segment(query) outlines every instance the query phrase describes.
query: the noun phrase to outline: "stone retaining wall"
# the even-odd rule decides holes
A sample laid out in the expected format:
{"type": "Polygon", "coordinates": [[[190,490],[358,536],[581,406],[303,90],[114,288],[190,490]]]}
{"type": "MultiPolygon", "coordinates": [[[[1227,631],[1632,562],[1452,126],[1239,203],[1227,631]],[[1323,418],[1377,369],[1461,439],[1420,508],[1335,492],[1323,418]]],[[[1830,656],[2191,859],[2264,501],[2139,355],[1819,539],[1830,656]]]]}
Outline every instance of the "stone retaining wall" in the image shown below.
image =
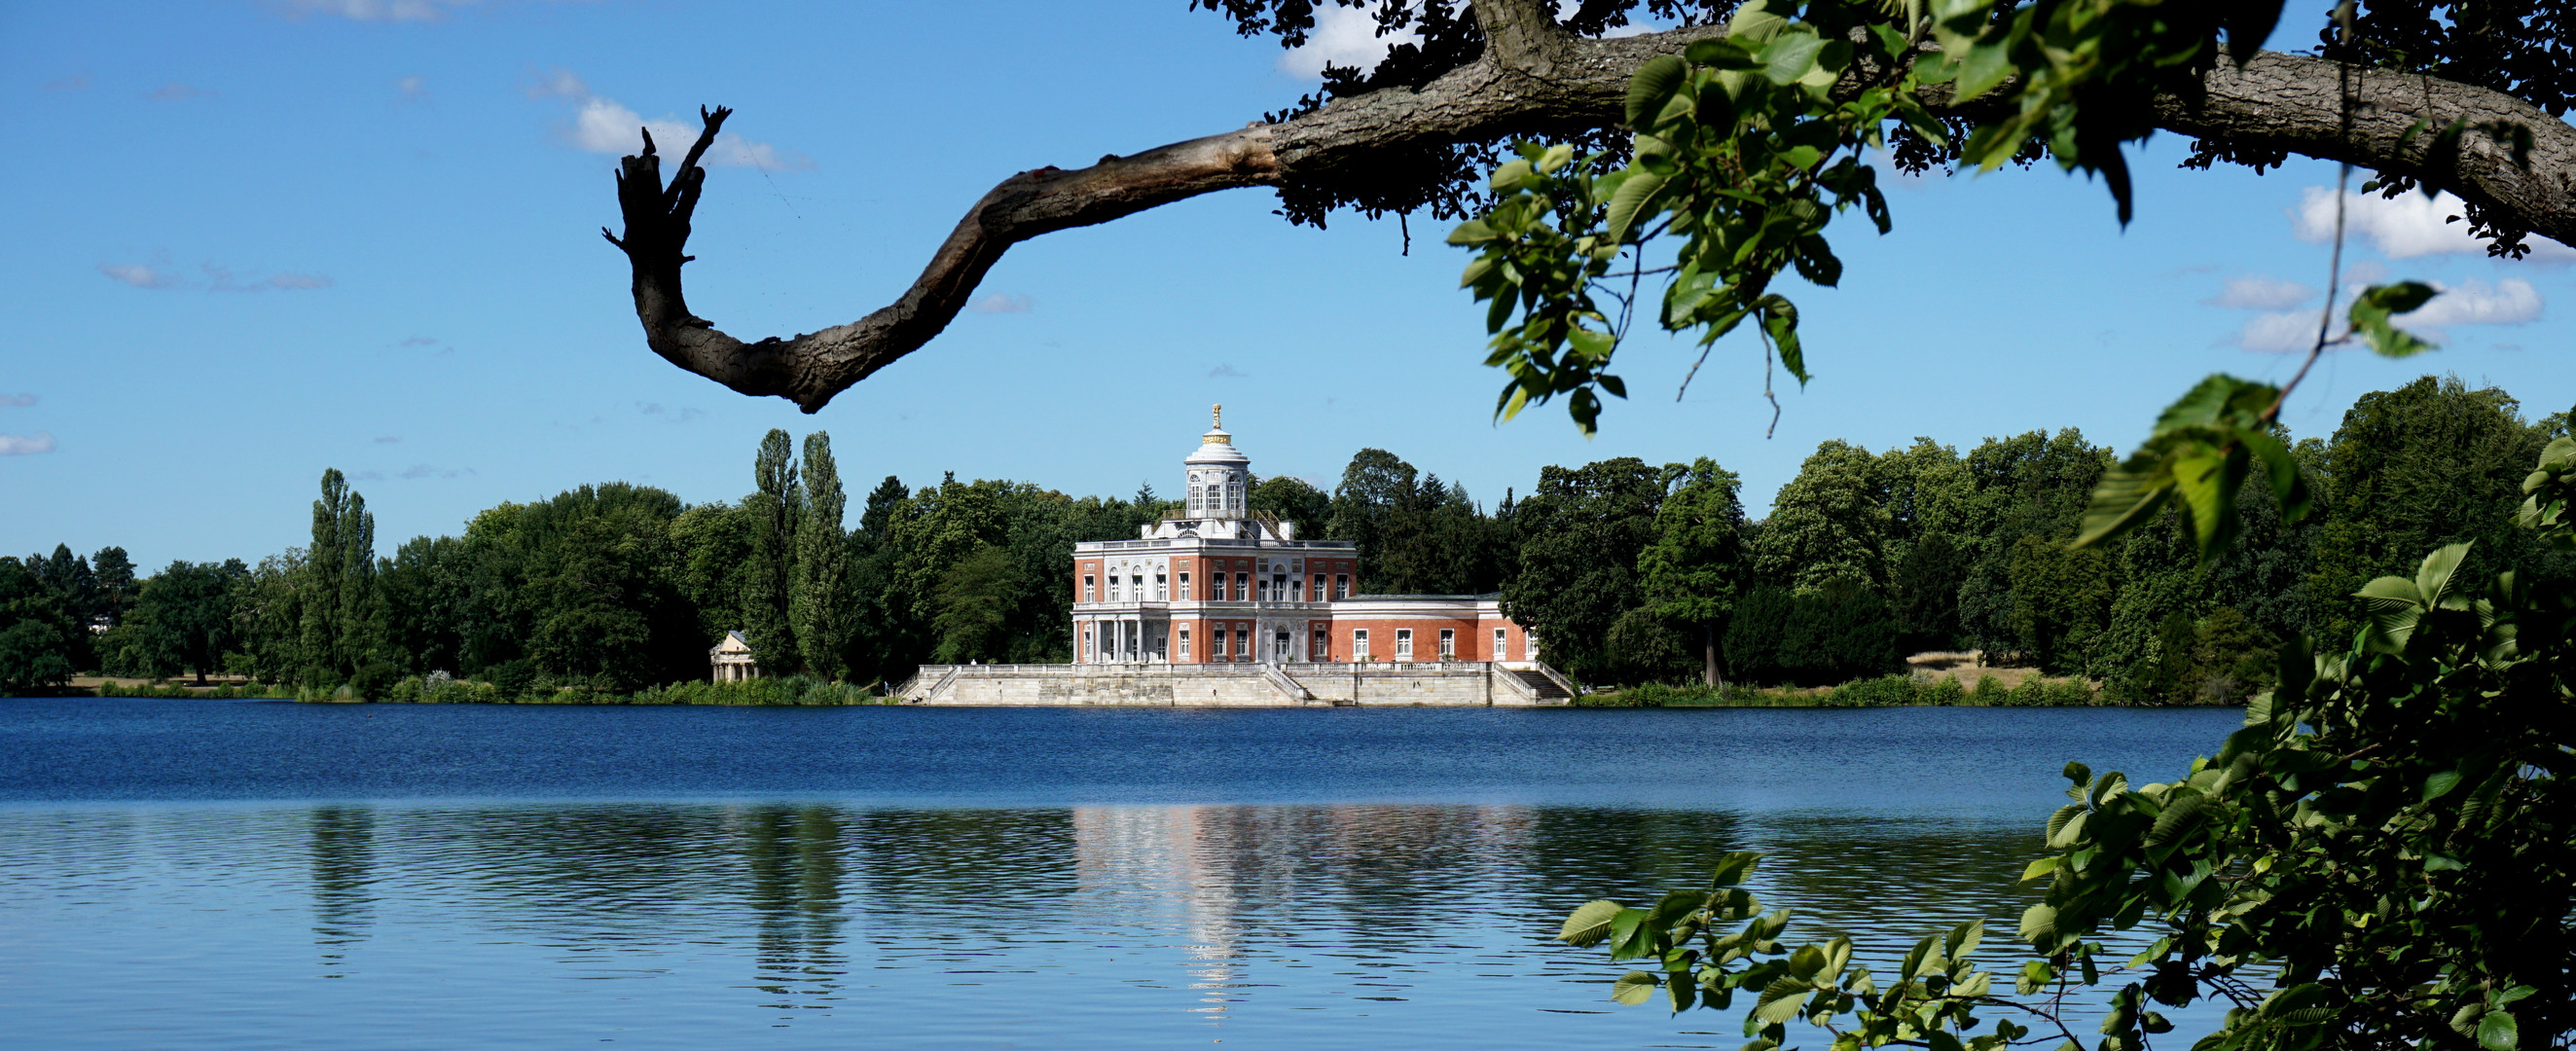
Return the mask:
{"type": "Polygon", "coordinates": [[[1051,706],[1112,705],[1234,707],[1423,706],[1562,706],[1566,698],[1539,699],[1507,672],[1486,661],[1439,664],[1133,665],[1004,665],[924,666],[902,696],[907,703],[967,706],[1051,706]]]}

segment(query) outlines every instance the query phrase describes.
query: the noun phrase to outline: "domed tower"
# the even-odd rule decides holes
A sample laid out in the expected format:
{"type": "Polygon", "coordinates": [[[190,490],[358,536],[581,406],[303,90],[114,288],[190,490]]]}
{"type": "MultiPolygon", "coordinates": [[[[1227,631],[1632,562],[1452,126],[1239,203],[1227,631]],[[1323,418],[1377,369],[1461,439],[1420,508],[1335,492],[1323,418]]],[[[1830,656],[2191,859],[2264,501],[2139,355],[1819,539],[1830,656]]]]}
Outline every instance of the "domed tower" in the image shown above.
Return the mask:
{"type": "Polygon", "coordinates": [[[1221,425],[1221,405],[1212,406],[1212,428],[1202,436],[1202,445],[1185,459],[1187,474],[1187,512],[1192,518],[1213,519],[1240,519],[1246,515],[1250,477],[1248,457],[1232,445],[1231,436],[1221,425]]]}

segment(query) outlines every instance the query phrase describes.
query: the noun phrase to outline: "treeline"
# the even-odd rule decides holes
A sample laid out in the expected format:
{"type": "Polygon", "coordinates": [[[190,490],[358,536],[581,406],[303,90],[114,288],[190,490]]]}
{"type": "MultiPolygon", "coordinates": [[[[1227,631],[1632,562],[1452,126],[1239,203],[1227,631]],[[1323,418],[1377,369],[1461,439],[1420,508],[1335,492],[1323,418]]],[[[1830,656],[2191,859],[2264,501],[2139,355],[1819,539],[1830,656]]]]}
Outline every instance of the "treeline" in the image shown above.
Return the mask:
{"type": "MultiPolygon", "coordinates": [[[[1249,501],[1308,537],[1357,541],[1364,593],[1501,594],[1508,614],[1533,626],[1547,660],[1588,683],[1721,682],[1820,686],[1888,675],[1913,651],[1981,649],[1989,661],[2095,680],[2116,701],[2177,703],[2239,698],[2264,685],[2279,641],[2299,631],[2347,638],[2361,621],[2354,589],[2446,542],[2477,540],[2473,572],[2502,560],[2568,572],[2569,556],[2532,552],[2509,520],[2524,472],[2565,418],[2526,423],[2508,394],[2430,378],[2360,399],[2331,437],[2295,445],[2320,494],[2318,513],[2286,528],[2267,488],[2247,488],[2247,538],[2217,564],[2199,566],[2172,516],[2103,550],[2065,548],[2113,453],[2071,430],[1989,439],[1963,453],[1927,439],[1878,454],[1837,440],[1821,444],[1759,522],[1746,518],[1737,477],[1709,460],[1655,466],[1630,457],[1542,470],[1535,490],[1486,509],[1461,488],[1379,449],[1360,450],[1330,494],[1293,477],[1259,479],[1249,501]]],[[[1170,509],[1147,484],[1129,498],[1073,497],[1024,482],[943,480],[914,490],[890,475],[849,507],[826,436],[769,432],[753,456],[753,491],[738,501],[690,505],[659,489],[614,482],[481,511],[456,536],[416,537],[382,556],[363,497],[326,471],[308,543],[249,564],[178,562],[139,582],[122,549],[0,560],[0,690],[34,689],[91,669],[134,675],[231,672],[263,682],[380,695],[400,679],[443,671],[519,694],[541,685],[621,692],[706,677],[706,649],[732,629],[746,635],[766,672],[858,684],[907,678],[921,662],[1061,662],[1071,657],[1069,558],[1076,541],[1128,539],[1170,509]]]]}

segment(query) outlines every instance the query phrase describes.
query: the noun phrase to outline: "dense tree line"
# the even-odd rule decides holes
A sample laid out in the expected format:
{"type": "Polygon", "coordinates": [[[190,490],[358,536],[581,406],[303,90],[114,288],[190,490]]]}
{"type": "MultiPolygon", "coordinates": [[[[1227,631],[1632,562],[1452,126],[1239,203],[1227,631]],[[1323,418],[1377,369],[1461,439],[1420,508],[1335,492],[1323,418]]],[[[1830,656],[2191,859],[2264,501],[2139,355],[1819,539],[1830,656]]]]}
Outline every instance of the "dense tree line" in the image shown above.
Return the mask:
{"type": "MultiPolygon", "coordinates": [[[[1330,494],[1291,476],[1257,480],[1250,505],[1308,536],[1356,541],[1364,593],[1500,595],[1509,614],[1533,626],[1547,660],[1591,682],[1711,680],[1823,685],[1897,670],[1907,652],[1981,649],[1989,660],[2096,679],[2131,701],[2239,698],[2268,683],[2274,648],[2299,632],[2348,638],[2363,622],[2357,587],[2445,543],[2474,539],[2472,573],[2510,564],[2576,574],[2569,556],[2542,551],[2509,521],[2528,465],[2566,418],[2527,422],[2509,394],[2430,377],[2358,400],[2333,436],[2294,447],[2319,490],[2322,513],[2286,527],[2266,486],[2246,487],[2244,540],[2206,566],[2171,515],[2106,548],[2066,547],[2113,454],[2071,430],[1987,439],[1964,453],[1926,438],[1879,454],[1838,440],[1820,444],[1758,522],[1745,514],[1738,477],[1710,460],[1655,466],[1630,457],[1542,470],[1535,490],[1485,509],[1462,488],[1379,448],[1358,451],[1330,494]]],[[[87,670],[150,675],[241,673],[265,682],[374,690],[398,677],[443,671],[521,688],[540,678],[619,690],[704,676],[708,645],[741,630],[766,670],[857,683],[905,678],[919,663],[1067,661],[1072,594],[1064,579],[1073,543],[1130,538],[1173,506],[1145,486],[1130,498],[1072,497],[1025,482],[944,480],[916,490],[889,476],[864,494],[853,523],[827,435],[769,432],[753,456],[753,491],[738,501],[691,505],[660,489],[613,482],[481,511],[455,536],[417,537],[380,556],[365,501],[337,470],[324,473],[308,544],[247,564],[177,562],[140,581],[122,548],[0,559],[0,690],[36,688],[87,670]]]]}

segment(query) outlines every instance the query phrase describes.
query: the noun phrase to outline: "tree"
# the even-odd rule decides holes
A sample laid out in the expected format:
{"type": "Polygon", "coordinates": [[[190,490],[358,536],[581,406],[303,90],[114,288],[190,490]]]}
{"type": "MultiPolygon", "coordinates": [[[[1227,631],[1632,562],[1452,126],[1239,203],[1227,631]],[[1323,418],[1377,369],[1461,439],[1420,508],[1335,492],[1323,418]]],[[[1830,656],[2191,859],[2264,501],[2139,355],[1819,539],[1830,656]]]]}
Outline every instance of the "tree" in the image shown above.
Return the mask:
{"type": "Polygon", "coordinates": [[[2520,483],[2549,437],[2520,418],[2517,401],[2500,389],[2469,390],[2459,379],[2426,376],[2395,390],[2365,394],[2348,410],[2316,468],[2323,485],[2324,512],[2312,576],[2314,593],[2322,598],[2318,630],[2327,638],[2347,637],[2361,624],[2367,605],[2353,594],[2371,578],[2403,570],[2424,551],[2452,543],[2474,541],[2466,571],[2484,577],[2509,564],[2558,577],[2573,569],[2562,556],[2542,557],[2528,531],[2515,528],[2508,514],[2522,499],[2520,483]]]}
{"type": "Polygon", "coordinates": [[[1676,464],[1665,467],[1666,489],[1655,516],[1653,542],[1640,554],[1639,569],[1643,594],[1655,616],[1690,629],[1702,654],[1704,682],[1712,687],[1723,684],[1719,645],[1745,573],[1745,515],[1739,500],[1739,477],[1702,457],[1686,467],[1676,464]]]}
{"type": "Polygon", "coordinates": [[[1389,525],[1398,504],[1413,497],[1419,472],[1415,467],[1383,449],[1363,448],[1354,454],[1333,494],[1327,532],[1331,537],[1355,542],[1360,571],[1357,589],[1363,593],[1387,593],[1392,591],[1384,574],[1383,558],[1389,525]]]}
{"type": "Polygon", "coordinates": [[[1297,535],[1303,539],[1324,539],[1331,512],[1331,497],[1300,478],[1282,475],[1256,480],[1249,490],[1247,502],[1251,510],[1270,514],[1281,521],[1293,524],[1297,535]]]}
{"type": "Polygon", "coordinates": [[[784,429],[772,429],[764,436],[755,458],[756,492],[744,499],[742,506],[750,521],[749,587],[740,595],[742,627],[760,667],[774,673],[786,673],[801,666],[791,616],[797,531],[804,512],[804,496],[793,461],[791,438],[784,429]]]}
{"type": "Polygon", "coordinates": [[[1608,645],[1610,632],[1625,614],[1643,605],[1637,569],[1641,554],[1654,538],[1656,513],[1665,489],[1661,472],[1630,456],[1570,468],[1542,467],[1538,488],[1515,507],[1515,524],[1520,532],[1519,572],[1503,585],[1501,611],[1536,634],[1550,662],[1577,676],[1598,680],[1616,671],[1608,645]]]}
{"type": "Polygon", "coordinates": [[[803,490],[808,506],[797,524],[793,588],[791,594],[791,624],[805,667],[815,674],[836,681],[846,674],[845,652],[852,630],[847,541],[842,522],[846,501],[830,449],[829,433],[818,431],[806,436],[803,448],[803,490]]]}
{"type": "Polygon", "coordinates": [[[96,579],[103,613],[112,619],[121,618],[125,609],[135,598],[138,585],[134,566],[126,550],[119,546],[107,546],[89,558],[96,579]]]}
{"type": "Polygon", "coordinates": [[[1005,648],[1002,633],[1021,582],[1006,549],[988,544],[978,547],[940,574],[937,589],[937,615],[932,625],[937,642],[932,659],[937,663],[959,663],[993,658],[1005,648]]]}
{"type": "MultiPolygon", "coordinates": [[[[1783,3],[1740,18],[1730,0],[1607,0],[1566,10],[1539,0],[1365,0],[1383,28],[1422,35],[1369,70],[1336,70],[1322,92],[1252,125],[1070,169],[1041,167],[1009,177],[976,202],[900,298],[852,324],[749,344],[690,311],[680,275],[706,171],[697,164],[732,111],[702,110],[702,131],[665,184],[655,143],[624,159],[616,182],[625,233],[602,233],[630,259],[632,298],[649,347],[668,361],[748,395],[786,397],[808,411],[937,336],[1012,244],[1058,230],[1103,222],[1207,192],[1274,187],[1290,220],[1320,223],[1331,208],[1464,215],[1505,142],[1525,136],[1618,159],[1629,127],[1673,144],[1670,192],[1641,203],[1612,246],[1661,234],[1666,213],[1708,218],[1677,238],[1748,228],[1764,215],[1797,212],[1798,220],[1674,299],[1684,310],[1657,312],[1677,328],[1716,324],[1712,337],[1755,314],[1767,348],[1804,381],[1794,308],[1768,289],[1770,275],[1791,268],[1824,285],[1839,271],[1821,234],[1836,209],[1865,206],[1882,232],[1889,222],[1860,149],[1884,143],[1901,169],[2043,156],[2103,176],[2125,220],[2129,206],[2124,145],[2159,129],[2196,138],[2196,163],[2270,164],[2292,152],[2376,168],[2391,193],[2420,183],[2460,193],[2473,229],[2514,253],[2528,231],[2576,243],[2576,201],[2558,176],[2576,156],[2576,130],[2559,121],[2576,78],[2561,60],[2560,18],[2431,17],[2417,5],[2375,2],[2323,37],[2320,57],[2255,52],[2283,11],[2277,1],[2176,9],[2128,0],[2083,0],[2080,15],[2060,13],[2046,50],[2032,36],[2059,4],[1850,5],[1783,3]],[[1717,71],[1710,62],[1762,69],[1776,90],[1746,91],[1723,106],[1668,103],[1717,71]],[[1679,27],[1614,38],[1640,10],[1679,27]],[[1780,159],[1774,167],[1697,165],[1718,153],[1780,159]],[[1758,47],[1779,36],[1834,45],[1787,48],[1763,58],[1758,47]],[[1629,91],[1651,67],[1653,91],[1629,91]]],[[[1595,328],[1571,358],[1542,358],[1508,342],[1495,353],[1525,398],[1595,405],[1615,334],[1595,328]]],[[[1193,0],[1232,19],[1240,32],[1298,46],[1316,24],[1309,0],[1193,0]]],[[[1530,297],[1541,305],[1565,299],[1552,287],[1530,297]]],[[[1573,256],[1573,235],[1550,255],[1573,256]]]]}
{"type": "Polygon", "coordinates": [[[1840,440],[1827,440],[1803,463],[1798,474],[1780,490],[1753,549],[1754,574],[1763,582],[1811,593],[1836,580],[1851,580],[1873,590],[1884,590],[1888,580],[1886,549],[1890,523],[1886,489],[1875,455],[1840,440]]]}
{"type": "Polygon", "coordinates": [[[302,649],[306,678],[342,679],[377,656],[378,605],[375,587],[374,518],[366,509],[363,495],[351,492],[341,471],[327,468],[321,479],[322,496],[312,504],[312,543],[303,566],[307,578],[300,594],[302,649]]]}
{"type": "Polygon", "coordinates": [[[142,650],[142,663],[157,675],[168,675],[182,669],[192,672],[201,686],[209,672],[221,670],[225,652],[235,644],[235,606],[239,592],[250,576],[250,568],[235,558],[220,564],[177,561],[143,583],[133,611],[134,644],[142,650]]]}
{"type": "Polygon", "coordinates": [[[57,590],[15,557],[0,556],[0,693],[15,693],[62,684],[74,674],[79,627],[74,624],[57,590]]]}

